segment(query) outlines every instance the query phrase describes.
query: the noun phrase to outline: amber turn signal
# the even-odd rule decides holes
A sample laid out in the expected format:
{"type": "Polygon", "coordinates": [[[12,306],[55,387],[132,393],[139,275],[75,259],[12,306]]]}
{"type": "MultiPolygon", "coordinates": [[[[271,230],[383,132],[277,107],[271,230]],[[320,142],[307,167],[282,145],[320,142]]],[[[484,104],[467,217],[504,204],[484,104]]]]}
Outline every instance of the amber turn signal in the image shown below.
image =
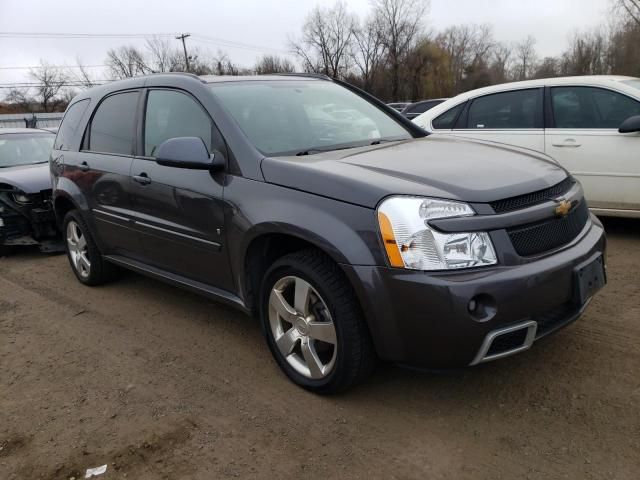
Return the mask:
{"type": "Polygon", "coordinates": [[[392,226],[390,221],[384,213],[378,212],[378,219],[382,238],[390,264],[395,267],[403,267],[405,266],[398,246],[394,235],[392,226]]]}

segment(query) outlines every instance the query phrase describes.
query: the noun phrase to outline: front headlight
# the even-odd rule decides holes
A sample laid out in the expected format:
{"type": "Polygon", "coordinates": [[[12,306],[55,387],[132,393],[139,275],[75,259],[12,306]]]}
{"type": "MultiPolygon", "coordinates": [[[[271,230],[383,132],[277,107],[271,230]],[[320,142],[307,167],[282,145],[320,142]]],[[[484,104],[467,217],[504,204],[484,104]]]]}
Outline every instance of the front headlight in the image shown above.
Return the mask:
{"type": "Polygon", "coordinates": [[[396,196],[385,199],[378,208],[378,220],[383,241],[391,266],[419,270],[446,270],[493,265],[497,263],[496,254],[489,236],[486,232],[453,233],[442,233],[432,228],[427,222],[433,219],[476,215],[474,211],[468,204],[460,202],[420,197],[396,196]]]}
{"type": "Polygon", "coordinates": [[[13,194],[14,201],[21,204],[28,204],[33,202],[32,198],[28,195],[24,193],[18,192],[13,194]]]}

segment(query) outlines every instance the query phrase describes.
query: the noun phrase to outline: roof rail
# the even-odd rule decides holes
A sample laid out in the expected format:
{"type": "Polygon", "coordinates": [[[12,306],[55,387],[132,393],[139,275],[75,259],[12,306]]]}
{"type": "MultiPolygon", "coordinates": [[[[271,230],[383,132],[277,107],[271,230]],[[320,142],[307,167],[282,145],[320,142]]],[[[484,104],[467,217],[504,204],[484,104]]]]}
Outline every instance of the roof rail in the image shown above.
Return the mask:
{"type": "Polygon", "coordinates": [[[188,72],[179,72],[175,71],[177,72],[154,72],[146,75],[144,76],[164,75],[182,75],[192,77],[197,79],[201,79],[198,75],[188,72]]]}
{"type": "Polygon", "coordinates": [[[307,77],[314,78],[331,81],[334,80],[330,77],[324,74],[316,73],[305,73],[291,72],[289,73],[280,73],[270,74],[268,75],[287,76],[307,77]]]}

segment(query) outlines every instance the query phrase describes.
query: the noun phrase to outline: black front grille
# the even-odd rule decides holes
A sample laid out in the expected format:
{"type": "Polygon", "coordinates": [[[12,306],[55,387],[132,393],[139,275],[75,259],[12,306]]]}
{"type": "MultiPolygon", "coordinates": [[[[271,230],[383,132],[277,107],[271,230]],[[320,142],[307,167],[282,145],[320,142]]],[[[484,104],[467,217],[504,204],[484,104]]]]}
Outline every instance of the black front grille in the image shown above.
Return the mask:
{"type": "Polygon", "coordinates": [[[571,177],[567,177],[565,180],[549,188],[530,193],[493,202],[490,204],[496,213],[502,213],[528,207],[554,199],[564,194],[569,191],[576,181],[571,177]]]}
{"type": "Polygon", "coordinates": [[[556,217],[551,219],[507,229],[507,232],[517,253],[521,256],[531,256],[549,251],[567,244],[577,237],[586,224],[589,218],[589,211],[585,201],[583,199],[569,214],[564,217],[556,217]]]}

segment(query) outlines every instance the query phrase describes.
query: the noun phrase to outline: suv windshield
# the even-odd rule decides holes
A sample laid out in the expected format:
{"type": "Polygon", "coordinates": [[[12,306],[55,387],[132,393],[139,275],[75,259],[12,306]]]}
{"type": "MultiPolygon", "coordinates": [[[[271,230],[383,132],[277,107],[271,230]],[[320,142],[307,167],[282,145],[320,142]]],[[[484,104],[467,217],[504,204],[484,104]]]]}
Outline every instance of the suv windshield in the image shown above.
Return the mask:
{"type": "Polygon", "coordinates": [[[0,168],[41,163],[47,162],[56,136],[52,134],[40,133],[31,134],[27,133],[25,134],[0,134],[0,168]]]}
{"type": "Polygon", "coordinates": [[[627,80],[621,82],[623,83],[630,86],[640,90],[640,79],[633,79],[631,80],[627,80]]]}
{"type": "Polygon", "coordinates": [[[343,87],[328,81],[304,79],[299,80],[235,81],[210,84],[212,91],[234,118],[255,147],[264,154],[272,156],[302,154],[367,145],[384,141],[410,139],[411,135],[403,126],[387,114],[361,97],[343,87]]]}

